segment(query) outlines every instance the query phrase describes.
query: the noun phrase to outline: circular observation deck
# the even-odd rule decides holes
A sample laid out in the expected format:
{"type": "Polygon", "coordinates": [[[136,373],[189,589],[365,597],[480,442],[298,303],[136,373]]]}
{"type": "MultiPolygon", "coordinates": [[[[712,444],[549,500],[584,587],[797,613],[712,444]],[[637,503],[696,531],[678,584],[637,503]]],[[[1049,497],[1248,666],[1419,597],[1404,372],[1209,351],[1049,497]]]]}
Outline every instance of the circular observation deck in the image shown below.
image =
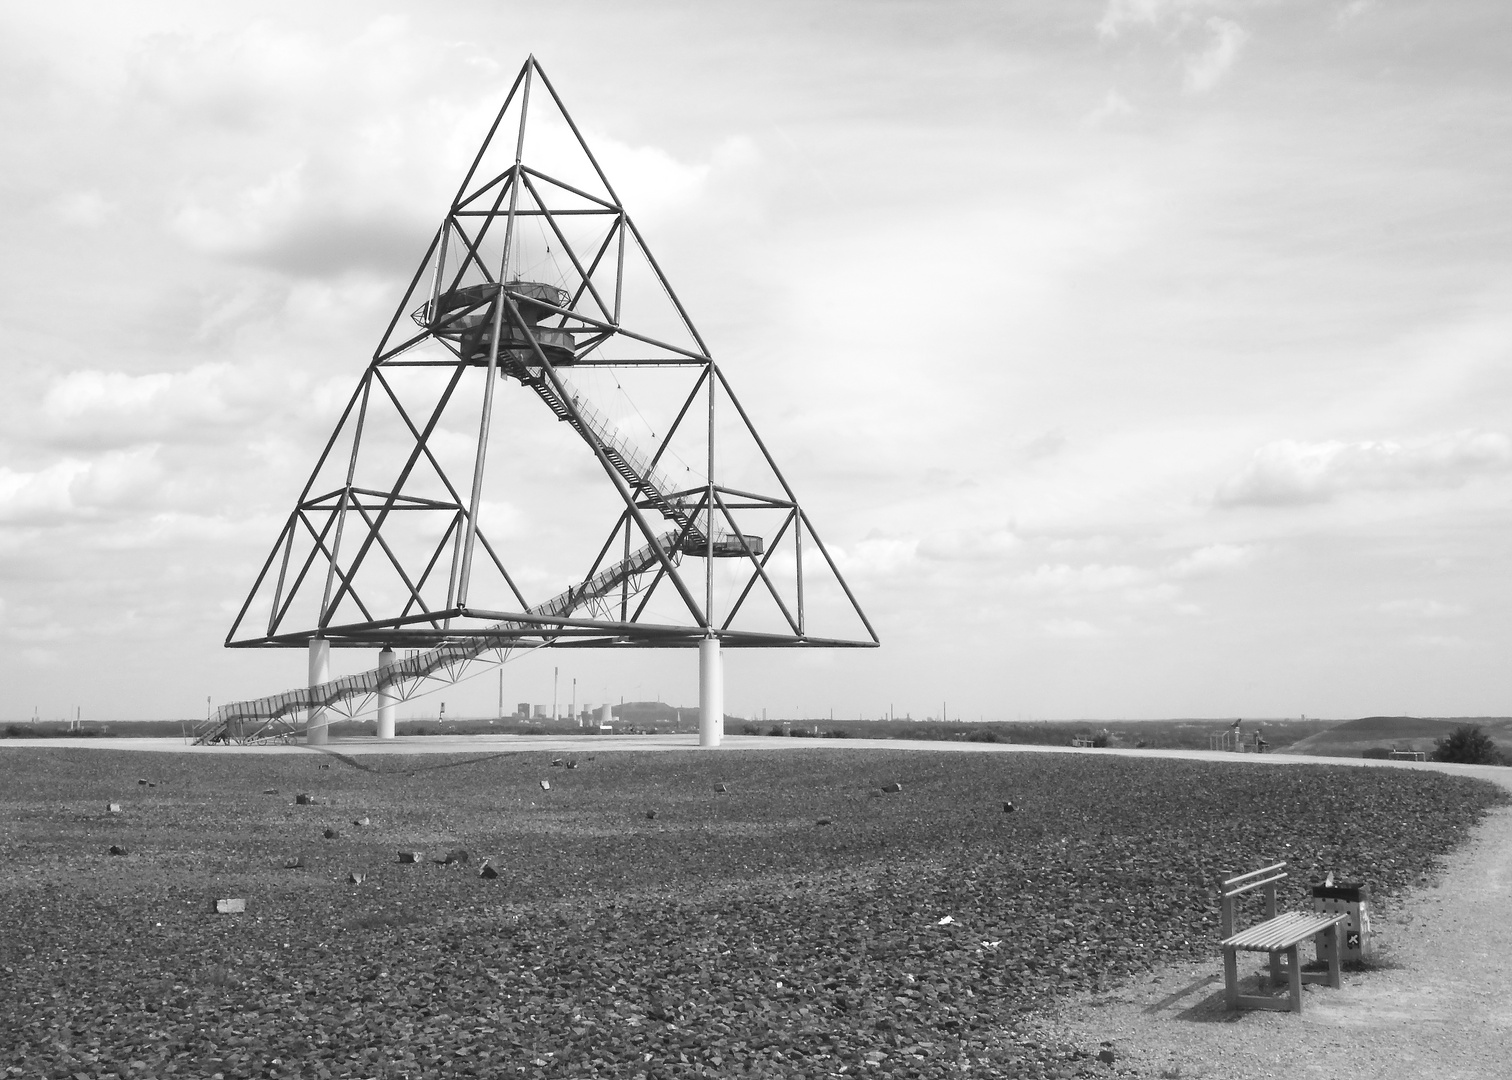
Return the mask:
{"type": "MultiPolygon", "coordinates": [[[[502,285],[525,324],[525,329],[512,323],[507,310],[503,313],[499,362],[540,366],[525,334],[526,328],[552,365],[571,365],[576,360],[574,334],[562,328],[539,325],[540,320],[560,314],[571,298],[565,290],[540,282],[510,281],[502,285]]],[[[434,303],[428,302],[410,314],[413,321],[438,337],[457,344],[466,362],[487,365],[493,338],[493,302],[501,287],[495,283],[481,283],[442,293],[434,303]]]]}

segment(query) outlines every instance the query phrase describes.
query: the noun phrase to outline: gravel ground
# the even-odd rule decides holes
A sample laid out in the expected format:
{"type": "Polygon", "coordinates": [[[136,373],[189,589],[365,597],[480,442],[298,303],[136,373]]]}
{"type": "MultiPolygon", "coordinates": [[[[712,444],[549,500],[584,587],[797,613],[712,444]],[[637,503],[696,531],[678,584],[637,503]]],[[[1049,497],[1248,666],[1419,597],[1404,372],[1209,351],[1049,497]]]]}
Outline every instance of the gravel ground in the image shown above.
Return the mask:
{"type": "MultiPolygon", "coordinates": [[[[1021,1024],[1038,1045],[1108,1049],[1114,1058],[1111,1066],[1082,1058],[1077,1074],[1168,1078],[1301,1076],[1352,1077],[1502,1077],[1512,1042],[1512,985],[1508,946],[1512,944],[1512,809],[1498,809],[1444,860],[1438,881],[1372,909],[1380,943],[1374,969],[1346,974],[1343,990],[1309,986],[1303,1015],[1223,1012],[1221,964],[1214,946],[1210,960],[1185,958],[1101,990],[1067,996],[1021,1024]]],[[[880,742],[877,748],[965,752],[1051,752],[1052,748],[880,742]]],[[[1146,752],[1116,756],[1170,756],[1272,767],[1307,760],[1298,758],[1146,752]]],[[[1512,791],[1512,770],[1427,766],[1443,771],[1484,777],[1512,791]]],[[[409,752],[457,752],[448,739],[401,740],[409,752]]],[[[789,749],[789,740],[735,739],[732,748],[789,749]]],[[[339,755],[392,752],[397,746],[333,745],[339,755]]],[[[845,747],[804,740],[801,749],[864,749],[872,740],[852,740],[845,747]]],[[[307,760],[321,751],[288,746],[267,752],[307,760]]],[[[613,739],[612,749],[650,749],[646,740],[613,739]]],[[[93,749],[125,749],[120,740],[78,740],[93,749]]],[[[166,750],[162,740],[133,749],[166,750]]],[[[668,742],[667,749],[686,749],[686,739],[668,742]]],[[[61,740],[47,740],[40,745],[62,749],[61,740]]],[[[987,1068],[981,1075],[1017,1075],[987,1068]]],[[[509,740],[524,750],[532,740],[509,740]]],[[[197,751],[225,756],[226,748],[197,751]]],[[[1331,765],[1364,763],[1332,759],[1331,765]]]]}

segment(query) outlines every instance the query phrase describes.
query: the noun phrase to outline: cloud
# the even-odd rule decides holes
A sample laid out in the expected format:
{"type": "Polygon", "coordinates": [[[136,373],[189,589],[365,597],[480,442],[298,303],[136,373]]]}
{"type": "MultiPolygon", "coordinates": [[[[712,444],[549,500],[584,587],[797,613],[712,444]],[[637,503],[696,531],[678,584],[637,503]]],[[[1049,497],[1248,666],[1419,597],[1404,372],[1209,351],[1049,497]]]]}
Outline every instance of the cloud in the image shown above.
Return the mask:
{"type": "Polygon", "coordinates": [[[93,228],[104,224],[113,214],[116,209],[114,204],[96,190],[70,192],[57,198],[53,204],[53,212],[60,221],[68,225],[86,228],[93,228]]]}
{"type": "Polygon", "coordinates": [[[1116,90],[1110,88],[1106,93],[1101,103],[1086,115],[1083,120],[1084,126],[1095,128],[1119,117],[1133,114],[1136,110],[1130,102],[1116,90]]]}
{"type": "MultiPolygon", "coordinates": [[[[159,372],[136,375],[119,372],[84,370],[72,372],[55,380],[43,394],[35,431],[48,443],[74,447],[105,447],[167,442],[194,442],[212,430],[232,426],[253,431],[258,421],[265,419],[276,388],[247,371],[225,363],[206,363],[182,372],[159,372]]],[[[284,392],[305,394],[307,388],[283,386],[284,392]]]]}
{"type": "Polygon", "coordinates": [[[18,471],[0,465],[0,524],[27,524],[59,519],[73,508],[70,492],[73,482],[89,468],[84,462],[66,459],[34,472],[18,471]]]}
{"type": "Polygon", "coordinates": [[[1149,571],[1129,565],[1106,566],[1094,563],[1076,567],[1065,564],[1042,564],[1033,571],[1018,577],[1013,584],[1017,591],[1032,595],[1064,595],[1098,593],[1129,589],[1149,584],[1152,576],[1149,571]]]}
{"type": "Polygon", "coordinates": [[[1189,19],[1195,10],[1210,5],[1211,0],[1109,0],[1108,6],[1096,26],[1098,34],[1106,39],[1116,37],[1129,27],[1142,24],[1153,25],[1168,21],[1189,19]]]}
{"type": "Polygon", "coordinates": [[[1388,441],[1303,443],[1289,440],[1273,442],[1259,448],[1248,465],[1218,488],[1214,501],[1220,506],[1289,506],[1324,503],[1356,491],[1454,488],[1479,475],[1512,470],[1512,439],[1498,432],[1468,431],[1432,440],[1402,443],[1388,441]]]}
{"type": "Polygon", "coordinates": [[[1060,639],[1085,639],[1105,636],[1105,631],[1093,624],[1084,620],[1064,618],[1049,620],[1041,624],[1041,629],[1047,636],[1060,639]]]}
{"type": "Polygon", "coordinates": [[[29,473],[0,466],[0,523],[29,525],[56,522],[78,514],[115,517],[115,512],[155,500],[162,483],[162,472],[156,460],[156,445],[111,451],[88,461],[68,458],[29,473]]]}
{"type": "Polygon", "coordinates": [[[1200,52],[1186,56],[1184,86],[1189,93],[1204,93],[1213,89],[1231,70],[1248,35],[1247,31],[1236,22],[1218,17],[1210,17],[1205,24],[1212,37],[1207,47],[1200,52]]]}
{"type": "Polygon", "coordinates": [[[1189,93],[1200,94],[1212,90],[1232,69],[1249,34],[1238,21],[1207,12],[1232,6],[1212,0],[1111,0],[1095,28],[1104,41],[1117,39],[1133,28],[1146,27],[1153,29],[1183,51],[1184,89],[1189,93]]]}
{"type": "Polygon", "coordinates": [[[1068,444],[1067,436],[1060,429],[1051,429],[1017,444],[1018,455],[1025,460],[1040,460],[1058,456],[1065,450],[1068,444]]]}
{"type": "Polygon", "coordinates": [[[921,558],[942,561],[998,561],[1018,548],[1020,539],[1008,529],[991,530],[950,530],[933,533],[927,536],[918,544],[917,553],[921,558]]]}
{"type": "MultiPolygon", "coordinates": [[[[185,244],[204,253],[306,277],[321,277],[353,271],[387,274],[409,271],[422,258],[468,163],[488,129],[480,100],[471,107],[431,118],[403,108],[378,130],[363,133],[307,129],[277,148],[259,175],[248,183],[246,162],[226,162],[189,180],[169,216],[171,228],[185,244]],[[392,155],[398,145],[407,148],[402,159],[392,155]]],[[[635,145],[590,129],[583,134],[629,213],[641,224],[684,213],[702,198],[715,174],[749,172],[760,156],[753,141],[743,136],[726,137],[701,160],[685,161],[654,145],[635,145]]],[[[601,188],[572,131],[556,115],[532,111],[527,124],[524,161],[536,170],[592,192],[601,188]]],[[[480,175],[502,167],[497,157],[507,145],[509,165],[513,164],[514,135],[501,129],[490,143],[480,175]]],[[[538,180],[548,202],[561,197],[538,180]]],[[[496,105],[492,87],[484,98],[496,105]]]]}
{"type": "Polygon", "coordinates": [[[870,535],[848,548],[830,544],[830,552],[846,577],[893,576],[915,563],[919,544],[916,539],[870,535]]]}
{"type": "Polygon", "coordinates": [[[359,270],[401,274],[420,259],[455,183],[460,161],[469,160],[497,105],[497,77],[460,62],[457,50],[415,50],[404,18],[378,17],[336,43],[321,41],[306,28],[256,20],[234,32],[156,34],[145,39],[128,59],[127,95],[139,113],[177,133],[169,148],[193,141],[195,156],[164,164],[178,167],[165,215],[172,230],[193,250],[305,277],[359,270]],[[436,67],[445,65],[452,77],[438,81],[436,67]]]}
{"type": "Polygon", "coordinates": [[[1171,563],[1170,572],[1173,576],[1182,578],[1206,576],[1239,568],[1253,561],[1257,551],[1255,545],[1240,545],[1224,543],[1215,543],[1195,550],[1171,563]]]}
{"type": "Polygon", "coordinates": [[[164,485],[164,475],[157,459],[158,446],[148,445],[107,452],[91,461],[72,481],[69,488],[70,500],[76,508],[97,511],[129,511],[154,502],[164,485]]]}
{"type": "Polygon", "coordinates": [[[1335,22],[1337,27],[1342,27],[1360,17],[1374,6],[1374,0],[1350,0],[1337,14],[1335,22]]]}
{"type": "Polygon", "coordinates": [[[354,270],[386,273],[419,261],[429,241],[431,227],[414,213],[414,207],[391,206],[360,208],[344,207],[335,199],[306,195],[294,176],[272,176],[263,186],[244,190],[224,206],[190,200],[181,205],[170,219],[173,229],[185,243],[201,252],[299,275],[324,276],[354,270]]]}
{"type": "Polygon", "coordinates": [[[324,160],[324,154],[313,154],[314,160],[304,159],[277,168],[249,184],[228,188],[209,178],[201,178],[170,214],[170,227],[184,243],[197,251],[303,276],[325,276],[351,270],[393,272],[420,261],[442,211],[423,196],[405,200],[399,178],[369,162],[324,160]],[[424,211],[434,212],[434,222],[424,211]]]}
{"type": "Polygon", "coordinates": [[[1457,617],[1466,613],[1467,609],[1462,605],[1448,604],[1433,600],[1420,599],[1386,601],[1369,609],[1385,615],[1422,619],[1441,619],[1457,617]]]}
{"type": "Polygon", "coordinates": [[[665,217],[702,197],[714,178],[722,174],[753,171],[760,163],[760,152],[755,142],[746,136],[731,136],[716,144],[704,160],[688,162],[677,159],[663,149],[652,146],[631,146],[609,135],[587,132],[585,138],[603,162],[605,171],[626,209],[638,222],[665,217]]]}
{"type": "Polygon", "coordinates": [[[1217,544],[1198,550],[1163,569],[1153,569],[1127,564],[1043,564],[1008,583],[1013,592],[1054,605],[1078,607],[1107,611],[1109,602],[1148,608],[1159,606],[1183,614],[1191,614],[1201,609],[1182,600],[1184,588],[1180,580],[1224,571],[1243,564],[1251,556],[1246,546],[1217,544]]]}
{"type": "Polygon", "coordinates": [[[1409,640],[1412,645],[1427,648],[1450,650],[1458,650],[1468,648],[1472,642],[1462,636],[1452,635],[1424,635],[1415,635],[1409,640]]]}

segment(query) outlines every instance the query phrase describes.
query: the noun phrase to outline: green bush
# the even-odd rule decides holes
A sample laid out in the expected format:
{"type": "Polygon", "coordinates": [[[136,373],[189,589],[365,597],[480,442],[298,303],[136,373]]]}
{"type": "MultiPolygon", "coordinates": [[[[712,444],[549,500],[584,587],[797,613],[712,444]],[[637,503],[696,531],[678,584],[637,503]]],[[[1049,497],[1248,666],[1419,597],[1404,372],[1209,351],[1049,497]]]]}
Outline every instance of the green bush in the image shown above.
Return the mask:
{"type": "Polygon", "coordinates": [[[1494,743],[1477,725],[1461,725],[1446,738],[1435,740],[1435,748],[1431,756],[1434,761],[1473,764],[1503,764],[1504,760],[1494,743]]]}

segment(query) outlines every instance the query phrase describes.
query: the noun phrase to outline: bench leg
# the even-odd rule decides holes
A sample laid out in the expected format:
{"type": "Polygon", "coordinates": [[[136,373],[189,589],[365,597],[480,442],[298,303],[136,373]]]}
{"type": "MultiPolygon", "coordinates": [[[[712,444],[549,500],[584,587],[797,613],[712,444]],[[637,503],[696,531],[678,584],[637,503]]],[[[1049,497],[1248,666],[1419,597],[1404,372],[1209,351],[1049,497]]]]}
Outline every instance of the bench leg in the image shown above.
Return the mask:
{"type": "Polygon", "coordinates": [[[1280,952],[1274,950],[1269,952],[1270,978],[1272,986],[1280,985],[1283,981],[1283,974],[1280,963],[1280,952]]]}
{"type": "MultiPolygon", "coordinates": [[[[1289,988],[1292,1012],[1302,1013],[1302,977],[1298,944],[1294,944],[1285,950],[1288,960],[1289,988]]],[[[1272,952],[1273,962],[1277,959],[1277,954],[1272,952]]]]}
{"type": "Polygon", "coordinates": [[[1226,1009],[1231,1011],[1237,1009],[1239,997],[1236,950],[1227,946],[1223,951],[1225,986],[1225,1003],[1226,1009]]]}

